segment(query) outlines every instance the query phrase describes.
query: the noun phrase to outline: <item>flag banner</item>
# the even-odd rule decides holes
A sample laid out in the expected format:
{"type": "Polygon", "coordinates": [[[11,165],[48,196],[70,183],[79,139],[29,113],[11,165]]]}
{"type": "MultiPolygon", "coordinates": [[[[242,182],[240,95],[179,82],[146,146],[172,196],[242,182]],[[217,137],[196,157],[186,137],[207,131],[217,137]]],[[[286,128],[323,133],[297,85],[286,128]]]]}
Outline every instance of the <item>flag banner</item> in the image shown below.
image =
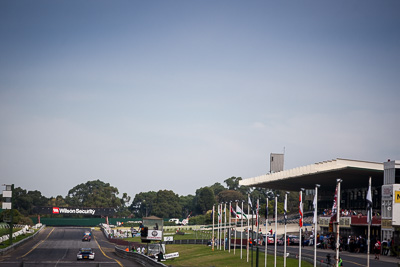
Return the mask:
{"type": "Polygon", "coordinates": [[[316,208],[317,204],[317,196],[316,194],[314,195],[313,206],[314,212],[313,223],[316,224],[317,222],[317,212],[316,208]]]}
{"type": "Polygon", "coordinates": [[[220,205],[218,205],[218,222],[221,223],[221,212],[222,210],[220,205]]]}
{"type": "Polygon", "coordinates": [[[299,198],[299,226],[302,227],[303,225],[303,211],[302,198],[302,194],[300,191],[299,198]]]}
{"type": "Polygon", "coordinates": [[[267,200],[265,212],[265,219],[268,220],[268,200],[267,200]]]}
{"type": "Polygon", "coordinates": [[[284,207],[284,223],[286,226],[287,222],[287,198],[285,198],[284,207]]]}
{"type": "Polygon", "coordinates": [[[337,196],[338,186],[336,185],[335,195],[334,196],[334,200],[332,208],[331,216],[334,216],[337,212],[337,196]]]}
{"type": "Polygon", "coordinates": [[[243,216],[247,219],[246,213],[245,215],[242,210],[238,205],[236,208],[236,212],[239,218],[239,214],[241,216],[243,216]]]}
{"type": "Polygon", "coordinates": [[[367,223],[370,224],[372,223],[372,199],[371,186],[369,186],[366,198],[367,204],[367,223]]]}
{"type": "Polygon", "coordinates": [[[239,218],[238,214],[234,211],[233,207],[231,205],[230,211],[232,216],[236,218],[239,218]]]}
{"type": "Polygon", "coordinates": [[[250,193],[248,196],[248,203],[251,209],[253,208],[252,203],[250,197],[250,193]]]}
{"type": "Polygon", "coordinates": [[[258,226],[258,222],[259,208],[259,199],[257,199],[256,210],[256,221],[255,224],[257,228],[258,226]]]}

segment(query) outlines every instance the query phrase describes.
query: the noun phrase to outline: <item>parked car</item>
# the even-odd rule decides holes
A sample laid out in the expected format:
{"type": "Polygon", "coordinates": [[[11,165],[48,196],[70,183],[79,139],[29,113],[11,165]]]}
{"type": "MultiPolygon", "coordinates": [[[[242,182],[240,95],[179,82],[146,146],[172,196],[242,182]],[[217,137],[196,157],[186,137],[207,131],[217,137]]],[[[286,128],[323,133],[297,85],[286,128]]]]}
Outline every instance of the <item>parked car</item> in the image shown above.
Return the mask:
{"type": "Polygon", "coordinates": [[[265,246],[265,241],[267,237],[268,239],[268,245],[270,244],[274,244],[274,238],[273,236],[269,236],[263,235],[263,240],[262,245],[265,246]]]}
{"type": "MultiPolygon", "coordinates": [[[[287,243],[285,244],[290,245],[299,245],[299,237],[294,235],[287,235],[286,238],[287,243]]],[[[284,236],[283,236],[277,240],[277,244],[280,245],[284,245],[283,240],[284,240],[284,236]]]]}
{"type": "Polygon", "coordinates": [[[81,260],[85,259],[94,260],[95,256],[95,254],[91,248],[81,248],[78,253],[77,256],[77,260],[81,260]]]}
{"type": "Polygon", "coordinates": [[[286,237],[290,238],[289,239],[289,245],[299,245],[299,237],[294,235],[290,235],[286,237]]]}

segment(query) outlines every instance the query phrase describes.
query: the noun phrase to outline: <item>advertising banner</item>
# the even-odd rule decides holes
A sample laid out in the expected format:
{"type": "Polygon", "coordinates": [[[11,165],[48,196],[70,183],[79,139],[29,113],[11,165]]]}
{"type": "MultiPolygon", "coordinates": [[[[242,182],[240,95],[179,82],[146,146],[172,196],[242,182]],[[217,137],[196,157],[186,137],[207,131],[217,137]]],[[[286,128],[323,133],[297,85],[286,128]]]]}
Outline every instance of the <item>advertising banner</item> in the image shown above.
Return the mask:
{"type": "Polygon", "coordinates": [[[65,207],[37,207],[35,211],[38,214],[44,214],[65,215],[69,215],[67,214],[76,215],[81,215],[100,216],[110,216],[115,214],[115,209],[113,208],[87,208],[65,207]]]}
{"type": "Polygon", "coordinates": [[[161,241],[162,239],[162,231],[158,230],[150,230],[149,228],[148,233],[147,240],[156,240],[161,241]]]}

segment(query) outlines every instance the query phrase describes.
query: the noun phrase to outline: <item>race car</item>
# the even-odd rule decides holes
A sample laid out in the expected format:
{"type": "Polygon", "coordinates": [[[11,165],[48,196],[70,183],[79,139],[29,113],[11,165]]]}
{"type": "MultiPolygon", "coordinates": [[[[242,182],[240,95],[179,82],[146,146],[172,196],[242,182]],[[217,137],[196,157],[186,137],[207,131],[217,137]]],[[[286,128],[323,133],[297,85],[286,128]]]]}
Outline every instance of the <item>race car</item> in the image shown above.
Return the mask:
{"type": "Polygon", "coordinates": [[[91,239],[91,236],[89,235],[84,235],[82,239],[82,241],[89,241],[90,243],[91,239]]]}
{"type": "Polygon", "coordinates": [[[85,259],[94,260],[95,256],[95,254],[91,248],[81,248],[78,253],[77,256],[77,260],[81,260],[85,259]]]}

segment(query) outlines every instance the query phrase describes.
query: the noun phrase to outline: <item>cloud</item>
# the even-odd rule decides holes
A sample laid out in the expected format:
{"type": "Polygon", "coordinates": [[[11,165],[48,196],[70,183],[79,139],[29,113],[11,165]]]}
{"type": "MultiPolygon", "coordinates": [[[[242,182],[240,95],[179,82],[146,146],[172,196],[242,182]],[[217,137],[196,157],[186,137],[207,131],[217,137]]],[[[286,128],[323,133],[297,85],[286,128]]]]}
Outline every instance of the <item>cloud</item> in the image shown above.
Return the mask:
{"type": "Polygon", "coordinates": [[[254,122],[252,125],[252,127],[258,129],[262,129],[266,128],[266,125],[264,123],[260,122],[254,122]]]}

